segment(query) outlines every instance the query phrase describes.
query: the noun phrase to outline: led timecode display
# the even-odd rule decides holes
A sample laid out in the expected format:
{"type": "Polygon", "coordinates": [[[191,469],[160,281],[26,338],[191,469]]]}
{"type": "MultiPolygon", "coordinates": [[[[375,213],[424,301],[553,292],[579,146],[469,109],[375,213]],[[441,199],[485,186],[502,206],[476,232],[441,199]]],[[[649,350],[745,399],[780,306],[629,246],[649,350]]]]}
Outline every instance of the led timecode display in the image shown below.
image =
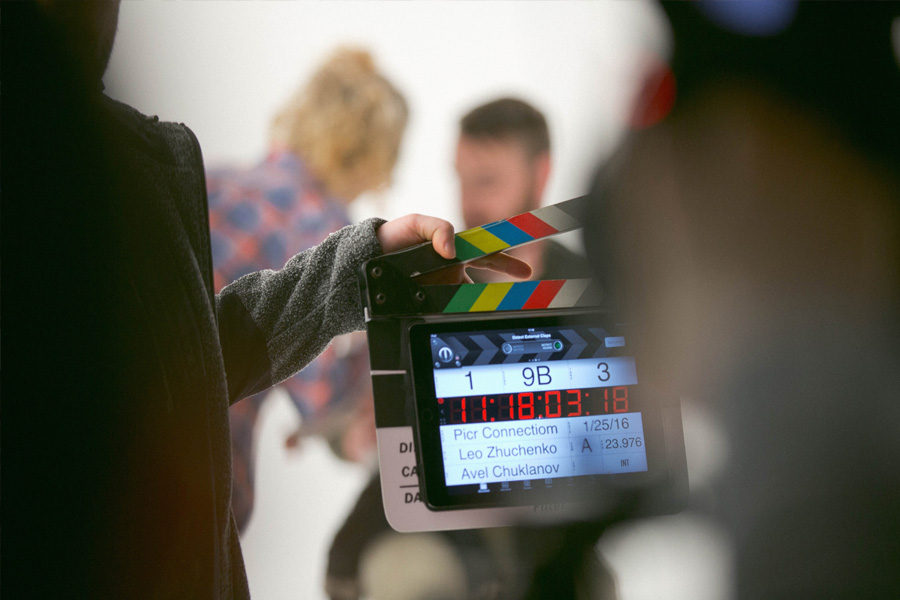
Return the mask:
{"type": "Polygon", "coordinates": [[[622,413],[626,413],[634,410],[633,402],[629,403],[629,385],[600,388],[586,388],[469,396],[436,399],[440,409],[442,425],[512,421],[519,420],[563,418],[622,413]]]}

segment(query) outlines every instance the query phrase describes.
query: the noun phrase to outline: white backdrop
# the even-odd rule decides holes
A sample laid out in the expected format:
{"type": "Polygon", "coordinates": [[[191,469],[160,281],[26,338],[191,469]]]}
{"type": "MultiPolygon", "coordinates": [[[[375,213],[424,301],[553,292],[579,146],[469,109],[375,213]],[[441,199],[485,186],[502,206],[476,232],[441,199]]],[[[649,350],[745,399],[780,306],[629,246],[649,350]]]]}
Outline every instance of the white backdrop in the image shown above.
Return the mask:
{"type": "Polygon", "coordinates": [[[121,9],[119,33],[106,80],[109,93],[145,112],[188,124],[199,137],[208,165],[257,161],[266,149],[268,125],[273,114],[337,44],[355,44],[368,48],[387,75],[406,94],[412,113],[393,187],[377,205],[371,198],[354,209],[357,217],[375,214],[389,218],[412,212],[426,212],[458,222],[452,155],[458,118],[476,104],[503,94],[517,94],[544,110],[551,127],[555,164],[545,200],[552,203],[584,193],[589,169],[612,149],[622,129],[622,116],[634,86],[631,67],[643,48],[657,48],[661,38],[655,7],[645,2],[210,2],[169,3],[125,1],[121,9]]]}
{"type": "MultiPolygon", "coordinates": [[[[470,107],[499,95],[518,94],[546,112],[551,129],[555,165],[544,202],[556,202],[584,193],[591,168],[613,150],[622,133],[625,110],[635,86],[634,66],[646,49],[661,50],[666,34],[654,5],[644,2],[138,2],[122,2],[118,35],[106,81],[108,94],[152,115],[188,124],[200,139],[207,165],[252,163],[266,151],[268,124],[275,111],[338,44],[366,46],[389,78],[406,94],[412,116],[392,188],[380,198],[365,198],[354,207],[355,218],[376,215],[390,218],[411,212],[434,214],[460,224],[452,165],[457,121],[470,107]]],[[[297,419],[285,397],[276,391],[261,416],[256,510],[242,541],[252,591],[256,599],[323,598],[322,582],[329,543],[366,479],[365,468],[338,462],[320,441],[309,442],[300,452],[286,452],[282,441],[297,419]]],[[[727,597],[727,553],[715,530],[693,515],[640,524],[605,536],[604,553],[618,575],[622,600],[645,598],[721,599],[727,597]]],[[[688,437],[688,456],[693,475],[701,463],[703,436],[688,437]]],[[[685,411],[685,429],[692,429],[690,411],[685,411]]]]}

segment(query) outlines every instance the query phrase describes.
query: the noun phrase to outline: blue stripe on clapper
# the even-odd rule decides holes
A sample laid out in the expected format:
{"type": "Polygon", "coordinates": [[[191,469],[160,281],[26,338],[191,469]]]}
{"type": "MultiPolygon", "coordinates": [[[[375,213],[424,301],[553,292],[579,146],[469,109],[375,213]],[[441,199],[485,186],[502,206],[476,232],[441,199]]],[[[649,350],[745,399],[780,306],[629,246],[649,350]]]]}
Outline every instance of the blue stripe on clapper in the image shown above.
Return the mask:
{"type": "Polygon", "coordinates": [[[525,303],[537,287],[539,283],[539,281],[515,282],[512,287],[497,307],[496,310],[519,310],[525,303]]]}
{"type": "Polygon", "coordinates": [[[513,246],[527,242],[532,241],[533,237],[507,221],[502,221],[483,226],[483,228],[510,245],[513,246]]]}

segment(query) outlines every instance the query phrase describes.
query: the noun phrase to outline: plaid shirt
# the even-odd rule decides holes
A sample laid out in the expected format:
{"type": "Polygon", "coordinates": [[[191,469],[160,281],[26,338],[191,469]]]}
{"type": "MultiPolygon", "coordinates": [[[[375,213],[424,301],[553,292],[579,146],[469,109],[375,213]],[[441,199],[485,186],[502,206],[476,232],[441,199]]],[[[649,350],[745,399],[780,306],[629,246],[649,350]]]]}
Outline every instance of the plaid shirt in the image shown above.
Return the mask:
{"type": "MultiPolygon", "coordinates": [[[[279,269],[295,254],[318,244],[329,234],[349,224],[346,210],[338,200],[328,196],[295,155],[284,151],[274,151],[260,164],[245,170],[223,168],[207,170],[207,181],[215,291],[246,274],[264,269],[279,269]]],[[[302,371],[282,384],[301,416],[303,430],[316,431],[329,415],[348,409],[368,381],[368,360],[365,346],[357,347],[342,357],[334,344],[302,371]]],[[[233,447],[233,506],[239,527],[243,528],[253,507],[253,430],[265,393],[234,403],[230,413],[233,447]]]]}

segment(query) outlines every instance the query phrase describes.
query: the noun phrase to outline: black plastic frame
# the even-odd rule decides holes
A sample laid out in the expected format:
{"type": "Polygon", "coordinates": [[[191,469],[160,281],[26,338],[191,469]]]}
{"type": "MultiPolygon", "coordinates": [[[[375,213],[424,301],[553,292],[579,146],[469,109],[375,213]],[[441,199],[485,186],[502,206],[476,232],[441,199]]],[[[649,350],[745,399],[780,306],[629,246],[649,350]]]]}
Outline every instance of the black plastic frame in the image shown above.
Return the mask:
{"type": "MultiPolygon", "coordinates": [[[[556,478],[550,488],[539,483],[528,490],[515,486],[504,492],[477,493],[477,486],[446,486],[445,481],[438,417],[432,407],[435,399],[430,336],[434,333],[465,332],[573,325],[602,326],[612,333],[621,333],[628,328],[627,324],[619,323],[610,311],[575,310],[536,315],[494,313],[488,317],[465,315],[452,320],[420,321],[408,325],[408,335],[412,370],[413,416],[420,488],[426,503],[432,510],[444,510],[583,502],[605,505],[617,504],[621,497],[638,495],[650,488],[670,487],[673,482],[673,470],[682,472],[686,489],[686,469],[677,465],[684,457],[683,436],[667,434],[663,407],[672,407],[672,401],[655,398],[649,387],[635,386],[639,390],[648,468],[646,472],[556,478]]],[[[679,509],[677,494],[670,495],[673,502],[671,511],[663,508],[661,512],[673,512],[679,509]]],[[[637,369],[640,374],[640,359],[636,356],[637,369]]]]}

